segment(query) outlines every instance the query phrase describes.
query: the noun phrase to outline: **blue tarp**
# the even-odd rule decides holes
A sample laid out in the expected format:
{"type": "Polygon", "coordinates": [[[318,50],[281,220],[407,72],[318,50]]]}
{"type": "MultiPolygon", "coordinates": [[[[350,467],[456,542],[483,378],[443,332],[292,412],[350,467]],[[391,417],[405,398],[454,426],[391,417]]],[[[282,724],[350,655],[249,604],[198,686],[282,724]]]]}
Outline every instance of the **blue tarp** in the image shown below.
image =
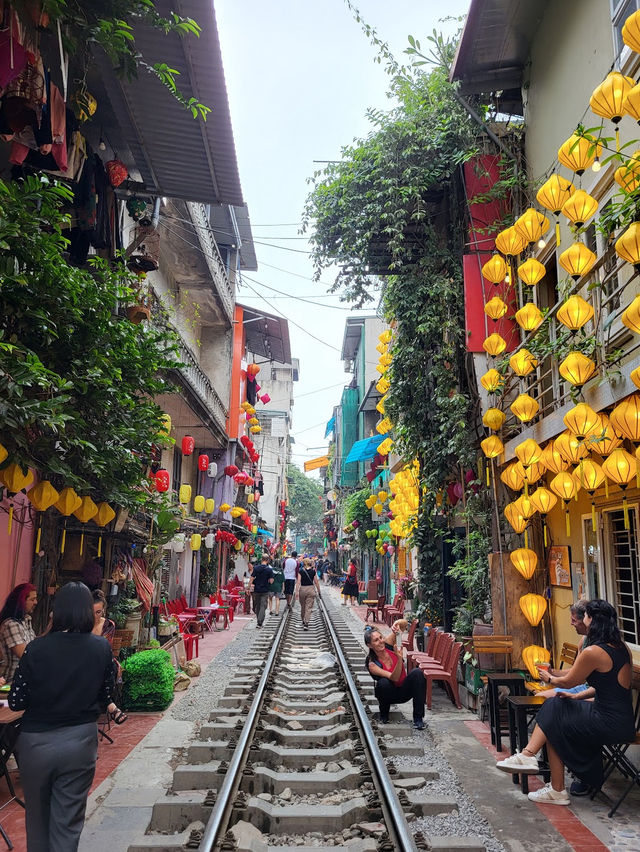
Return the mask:
{"type": "Polygon", "coordinates": [[[324,437],[326,438],[335,431],[335,415],[326,423],[325,435],[324,437]]]}
{"type": "Polygon", "coordinates": [[[274,534],[266,529],[258,528],[258,534],[264,535],[268,536],[273,537],[274,534]]]}
{"type": "Polygon", "coordinates": [[[374,457],[378,447],[384,441],[384,436],[376,435],[369,438],[358,441],[353,444],[344,462],[346,464],[353,462],[365,461],[374,457]]]}

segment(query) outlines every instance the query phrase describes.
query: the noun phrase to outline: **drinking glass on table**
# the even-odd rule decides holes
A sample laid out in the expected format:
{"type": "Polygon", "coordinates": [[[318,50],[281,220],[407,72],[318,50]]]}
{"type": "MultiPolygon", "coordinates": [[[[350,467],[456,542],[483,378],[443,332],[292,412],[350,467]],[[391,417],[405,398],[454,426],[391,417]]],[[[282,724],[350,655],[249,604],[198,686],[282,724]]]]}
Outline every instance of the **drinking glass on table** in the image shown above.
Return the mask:
{"type": "MultiPolygon", "coordinates": [[[[535,664],[539,672],[543,670],[548,673],[550,666],[550,661],[536,661],[535,664]]],[[[545,685],[548,683],[541,678],[540,680],[541,684],[545,685]]]]}

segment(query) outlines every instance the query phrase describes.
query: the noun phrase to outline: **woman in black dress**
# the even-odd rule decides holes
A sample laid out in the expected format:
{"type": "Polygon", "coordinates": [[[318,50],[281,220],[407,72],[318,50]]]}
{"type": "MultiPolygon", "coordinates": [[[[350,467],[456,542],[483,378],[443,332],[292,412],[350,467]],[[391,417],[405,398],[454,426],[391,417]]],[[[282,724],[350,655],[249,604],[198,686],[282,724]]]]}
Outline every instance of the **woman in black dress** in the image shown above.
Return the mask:
{"type": "Polygon", "coordinates": [[[577,699],[575,695],[563,693],[546,700],[537,715],[535,728],[527,745],[522,751],[498,763],[497,767],[507,772],[537,774],[539,770],[536,755],[546,743],[552,783],[528,794],[530,799],[541,803],[567,805],[570,800],[564,785],[564,765],[589,787],[599,789],[603,780],[601,745],[631,741],[636,736],[631,691],[632,658],[629,650],[622,640],[614,608],[604,600],[594,600],[587,603],[583,622],[588,629],[586,645],[567,674],[550,676],[546,671],[540,670],[540,678],[554,687],[572,687],[586,681],[591,688],[594,700],[577,699]]]}
{"type": "Polygon", "coordinates": [[[358,599],[358,585],[357,564],[355,558],[351,558],[349,564],[342,591],[343,600],[341,604],[346,605],[348,598],[350,601],[352,606],[356,606],[358,599]]]}

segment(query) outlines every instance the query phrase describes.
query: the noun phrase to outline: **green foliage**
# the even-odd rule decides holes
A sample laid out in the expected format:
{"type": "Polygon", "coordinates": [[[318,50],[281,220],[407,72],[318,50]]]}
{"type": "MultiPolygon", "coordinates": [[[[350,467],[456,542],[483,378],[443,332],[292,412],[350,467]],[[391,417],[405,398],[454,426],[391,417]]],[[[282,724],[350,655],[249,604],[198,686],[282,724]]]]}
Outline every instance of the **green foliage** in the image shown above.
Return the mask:
{"type": "MultiPolygon", "coordinates": [[[[60,22],[64,48],[86,69],[92,60],[91,51],[97,44],[103,49],[118,72],[129,79],[137,77],[140,69],[154,73],[183,106],[191,111],[195,119],[199,115],[205,120],[211,109],[194,98],[186,98],[177,87],[177,79],[181,72],[162,62],[149,63],[140,52],[134,36],[134,25],[146,24],[168,34],[172,32],[182,36],[199,36],[202,28],[191,18],[182,16],[172,11],[166,18],[155,9],[155,0],[42,0],[42,8],[51,18],[49,29],[55,32],[56,24],[60,22]]],[[[23,21],[30,22],[34,0],[14,0],[23,21]]]]}
{"type": "MultiPolygon", "coordinates": [[[[62,254],[67,244],[62,231],[65,220],[60,207],[69,197],[68,189],[33,176],[20,184],[0,182],[0,421],[0,431],[11,461],[35,468],[58,484],[70,485],[96,498],[131,508],[154,501],[142,486],[145,462],[152,443],[161,444],[167,440],[163,430],[162,412],[152,399],[173,389],[167,375],[177,364],[175,338],[166,328],[130,324],[115,313],[119,302],[134,301],[136,279],[122,264],[113,270],[105,260],[95,258],[90,272],[69,266],[62,254]]],[[[158,498],[157,511],[165,508],[158,498]]]]}
{"type": "Polygon", "coordinates": [[[292,464],[287,467],[287,477],[289,497],[289,506],[291,513],[291,523],[297,534],[316,535],[320,532],[323,509],[322,499],[323,490],[319,481],[308,477],[292,464]]]}
{"type": "Polygon", "coordinates": [[[370,488],[366,487],[354,492],[346,498],[345,509],[345,518],[347,525],[356,519],[361,522],[355,532],[355,541],[356,549],[361,552],[366,549],[371,550],[374,546],[374,540],[366,537],[365,532],[372,529],[377,526],[372,522],[371,514],[371,510],[367,507],[365,502],[371,494],[370,488]]]}
{"type": "Polygon", "coordinates": [[[159,649],[153,649],[138,653],[128,658],[123,665],[123,708],[127,710],[165,710],[173,700],[174,669],[171,663],[171,658],[167,652],[159,649]]]}
{"type": "Polygon", "coordinates": [[[198,591],[198,598],[207,597],[217,592],[216,579],[217,581],[217,564],[212,551],[207,551],[207,555],[206,559],[201,560],[198,591]]]}
{"type": "Polygon", "coordinates": [[[491,527],[490,508],[486,492],[479,492],[475,495],[469,492],[466,501],[466,505],[460,515],[465,519],[468,529],[467,536],[453,540],[452,552],[457,561],[449,571],[449,575],[460,583],[465,594],[464,603],[457,608],[453,629],[458,634],[471,635],[476,618],[483,622],[490,620],[490,604],[491,592],[488,557],[491,550],[490,531],[491,527]],[[472,523],[474,528],[469,528],[472,523]]]}

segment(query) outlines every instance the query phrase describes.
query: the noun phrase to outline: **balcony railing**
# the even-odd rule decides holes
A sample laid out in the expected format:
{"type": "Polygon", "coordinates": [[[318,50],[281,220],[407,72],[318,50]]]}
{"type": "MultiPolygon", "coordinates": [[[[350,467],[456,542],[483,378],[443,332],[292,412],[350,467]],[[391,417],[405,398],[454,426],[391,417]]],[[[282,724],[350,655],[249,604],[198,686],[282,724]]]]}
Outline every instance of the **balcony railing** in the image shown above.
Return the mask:
{"type": "Polygon", "coordinates": [[[189,202],[187,205],[191,219],[195,227],[205,260],[209,268],[212,280],[229,321],[232,322],[234,309],[235,297],[234,291],[228,277],[225,265],[220,255],[217,244],[213,236],[210,223],[208,218],[206,205],[202,203],[189,202]]]}
{"type": "MultiPolygon", "coordinates": [[[[584,294],[584,288],[590,283],[597,285],[591,289],[591,299],[595,312],[594,318],[586,327],[588,331],[595,334],[597,346],[594,358],[598,369],[583,389],[584,399],[598,410],[617,401],[637,389],[626,377],[640,359],[640,338],[631,334],[621,322],[621,314],[633,298],[638,274],[630,274],[630,266],[617,258],[612,247],[599,260],[590,274],[588,281],[566,293],[550,310],[545,322],[548,326],[550,342],[556,340],[559,333],[567,329],[555,319],[557,310],[573,292],[584,294]],[[617,349],[621,353],[617,364],[608,366],[605,359],[617,349]],[[616,370],[621,370],[622,375],[615,375],[616,370]]],[[[528,377],[518,378],[510,370],[500,406],[507,416],[501,432],[505,441],[505,461],[512,460],[514,447],[528,436],[540,441],[545,440],[564,430],[562,417],[573,404],[572,397],[577,391],[559,374],[559,359],[554,355],[548,355],[528,377]],[[521,423],[508,408],[519,393],[527,393],[538,401],[540,408],[537,416],[527,423],[521,423]]],[[[529,348],[536,332],[532,332],[523,340],[518,348],[529,348]]],[[[580,349],[580,342],[576,341],[576,348],[580,349]]]]}
{"type": "Polygon", "coordinates": [[[178,358],[184,365],[180,371],[194,393],[207,409],[220,429],[224,432],[226,428],[227,411],[221,399],[215,390],[210,380],[201,368],[184,340],[180,337],[178,358]]]}

